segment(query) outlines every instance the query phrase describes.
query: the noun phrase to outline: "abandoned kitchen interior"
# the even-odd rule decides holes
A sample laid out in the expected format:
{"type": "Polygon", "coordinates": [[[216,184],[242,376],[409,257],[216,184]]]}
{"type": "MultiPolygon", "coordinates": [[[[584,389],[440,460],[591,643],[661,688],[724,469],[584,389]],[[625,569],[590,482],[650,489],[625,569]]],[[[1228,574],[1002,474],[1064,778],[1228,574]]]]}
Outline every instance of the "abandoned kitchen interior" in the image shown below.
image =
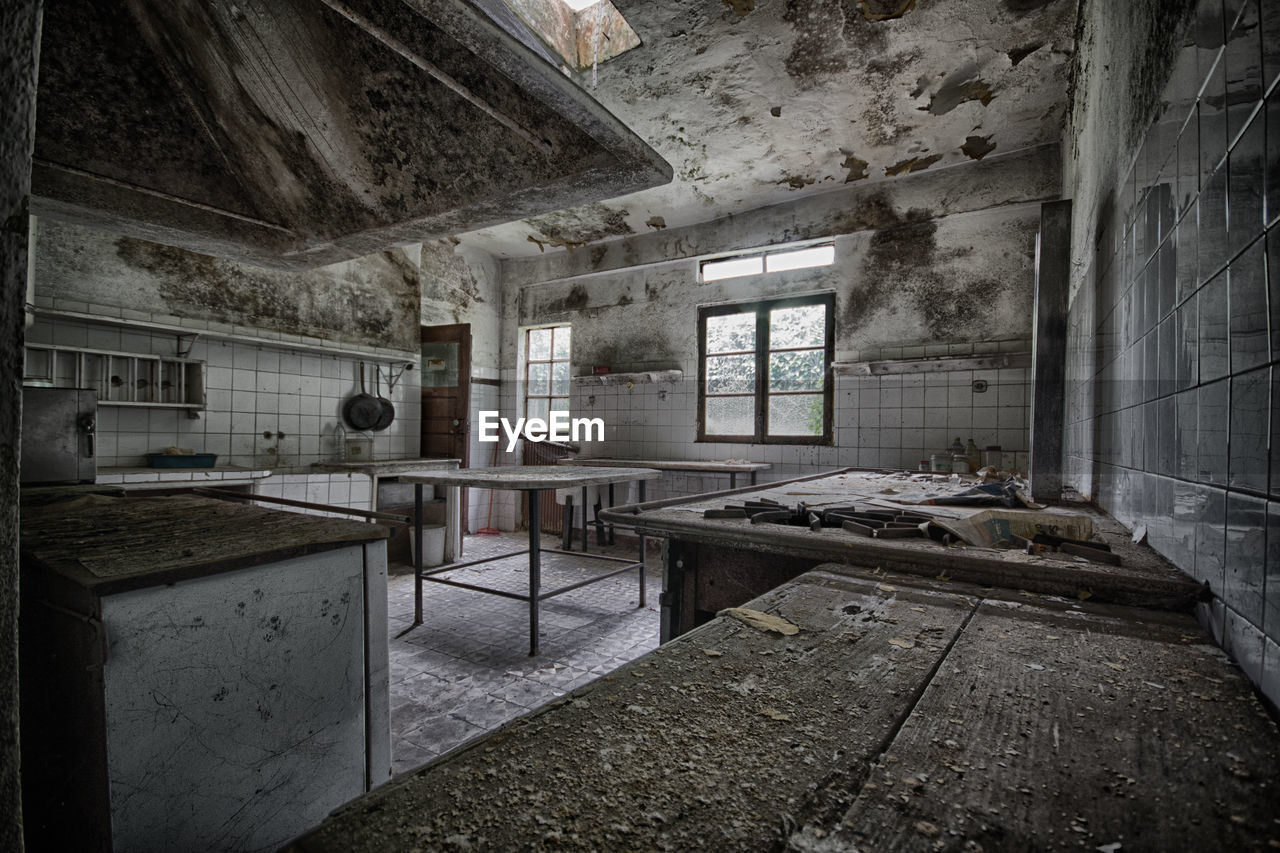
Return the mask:
{"type": "Polygon", "coordinates": [[[1280,843],[1280,4],[1257,0],[215,0],[195,3],[12,0],[1,10],[0,333],[1,849],[134,851],[647,850],[1262,850],[1280,843]]]}

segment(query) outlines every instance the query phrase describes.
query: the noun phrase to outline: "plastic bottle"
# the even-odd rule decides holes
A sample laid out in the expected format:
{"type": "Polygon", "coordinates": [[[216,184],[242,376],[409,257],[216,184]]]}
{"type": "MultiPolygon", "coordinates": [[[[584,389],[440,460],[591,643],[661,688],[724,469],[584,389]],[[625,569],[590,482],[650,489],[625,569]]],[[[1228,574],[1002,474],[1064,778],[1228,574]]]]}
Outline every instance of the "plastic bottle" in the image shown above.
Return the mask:
{"type": "Polygon", "coordinates": [[[966,452],[965,447],[960,438],[956,437],[952,445],[949,447],[948,451],[953,457],[966,457],[966,452]]]}
{"type": "Polygon", "coordinates": [[[347,456],[346,437],[346,432],[341,422],[337,422],[333,434],[333,439],[335,447],[335,458],[339,461],[345,461],[347,456]]]}

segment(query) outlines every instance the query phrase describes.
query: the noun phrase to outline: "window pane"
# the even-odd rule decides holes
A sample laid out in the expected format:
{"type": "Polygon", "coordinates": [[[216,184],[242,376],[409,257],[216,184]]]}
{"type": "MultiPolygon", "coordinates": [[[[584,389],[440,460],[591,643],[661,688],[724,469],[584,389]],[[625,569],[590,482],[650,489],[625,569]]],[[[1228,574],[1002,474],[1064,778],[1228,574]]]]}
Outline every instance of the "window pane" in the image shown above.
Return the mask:
{"type": "Polygon", "coordinates": [[[708,397],[705,401],[705,432],[709,435],[753,435],[755,431],[754,424],[754,397],[708,397]]]}
{"type": "Polygon", "coordinates": [[[546,421],[549,416],[549,402],[548,398],[543,397],[539,398],[529,398],[527,401],[526,416],[530,418],[540,418],[546,421]]]}
{"type": "Polygon", "coordinates": [[[826,245],[786,252],[768,254],[766,260],[766,267],[768,272],[772,272],[831,265],[834,261],[834,246],[826,245]]]}
{"type": "Polygon", "coordinates": [[[527,357],[531,360],[545,360],[550,359],[552,330],[548,329],[530,330],[528,339],[529,345],[527,357]]]}
{"type": "Polygon", "coordinates": [[[703,281],[712,281],[735,277],[759,274],[763,271],[763,260],[760,255],[733,258],[717,261],[705,262],[702,266],[703,281]]]}
{"type": "Polygon", "coordinates": [[[754,313],[743,313],[708,317],[706,323],[706,350],[708,354],[724,352],[751,351],[755,349],[755,337],[756,317],[754,313]]]}
{"type": "Polygon", "coordinates": [[[569,327],[558,327],[553,330],[554,334],[553,358],[558,359],[570,359],[571,332],[569,327]]]}
{"type": "Polygon", "coordinates": [[[530,364],[528,371],[528,384],[526,388],[526,395],[548,395],[550,391],[550,364],[541,363],[539,364],[530,364]]]}
{"type": "Polygon", "coordinates": [[[570,367],[569,362],[557,362],[552,365],[552,378],[551,393],[555,395],[568,395],[570,384],[570,367]]]}
{"type": "Polygon", "coordinates": [[[774,309],[770,313],[770,348],[775,349],[812,346],[820,347],[825,345],[825,327],[826,309],[824,304],[774,309]]]}
{"type": "Polygon", "coordinates": [[[769,391],[803,391],[808,390],[819,391],[823,389],[824,364],[825,350],[811,350],[795,352],[771,353],[769,363],[769,391]]]}
{"type": "Polygon", "coordinates": [[[755,355],[739,355],[737,356],[714,356],[706,358],[706,394],[753,393],[755,389],[755,355]]]}
{"type": "Polygon", "coordinates": [[[819,394],[812,395],[794,395],[771,397],[769,401],[768,414],[768,434],[775,436],[821,436],[823,432],[823,396],[819,394]]]}

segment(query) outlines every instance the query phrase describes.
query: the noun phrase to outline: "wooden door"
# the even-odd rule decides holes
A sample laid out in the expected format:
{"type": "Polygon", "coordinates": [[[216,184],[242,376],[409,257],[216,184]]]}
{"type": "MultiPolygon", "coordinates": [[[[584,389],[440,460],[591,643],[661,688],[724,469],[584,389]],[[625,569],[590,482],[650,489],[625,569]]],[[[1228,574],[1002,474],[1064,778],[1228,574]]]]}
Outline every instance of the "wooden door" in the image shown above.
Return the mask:
{"type": "Polygon", "coordinates": [[[461,468],[469,467],[469,415],[471,356],[471,334],[469,324],[421,327],[421,456],[425,458],[456,458],[461,460],[461,468]]]}

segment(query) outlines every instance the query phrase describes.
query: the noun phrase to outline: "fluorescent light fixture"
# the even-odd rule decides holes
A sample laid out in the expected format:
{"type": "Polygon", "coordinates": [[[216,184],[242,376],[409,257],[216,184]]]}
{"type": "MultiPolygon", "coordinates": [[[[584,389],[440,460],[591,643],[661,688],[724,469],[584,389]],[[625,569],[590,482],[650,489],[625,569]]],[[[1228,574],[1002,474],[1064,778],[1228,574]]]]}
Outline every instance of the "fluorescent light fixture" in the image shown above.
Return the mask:
{"type": "Polygon", "coordinates": [[[565,4],[575,11],[579,11],[588,8],[597,4],[601,0],[562,0],[565,4]]]}
{"type": "Polygon", "coordinates": [[[774,272],[830,265],[834,263],[834,245],[823,245],[792,251],[769,253],[766,257],[766,272],[774,272]]]}
{"type": "Polygon", "coordinates": [[[760,274],[763,270],[763,257],[759,255],[737,257],[703,263],[701,268],[703,281],[707,282],[730,278],[760,274]]]}

